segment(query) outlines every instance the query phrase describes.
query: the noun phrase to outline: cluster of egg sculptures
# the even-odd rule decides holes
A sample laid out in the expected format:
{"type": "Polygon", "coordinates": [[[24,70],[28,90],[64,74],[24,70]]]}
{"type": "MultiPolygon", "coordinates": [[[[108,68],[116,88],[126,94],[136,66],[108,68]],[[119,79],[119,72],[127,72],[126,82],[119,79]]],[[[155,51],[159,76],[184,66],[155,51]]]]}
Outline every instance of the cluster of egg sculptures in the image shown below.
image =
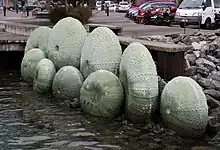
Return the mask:
{"type": "Polygon", "coordinates": [[[124,112],[127,119],[135,123],[143,123],[150,121],[156,109],[160,109],[160,115],[165,125],[182,135],[187,134],[191,136],[200,136],[204,133],[208,119],[208,108],[206,98],[200,86],[193,80],[187,77],[177,77],[168,82],[160,96],[159,93],[156,66],[150,53],[146,47],[140,43],[134,42],[127,46],[123,53],[118,38],[109,28],[103,27],[98,27],[88,34],[82,24],[76,19],[68,17],[59,21],[52,29],[44,26],[39,27],[33,31],[28,39],[25,49],[25,53],[21,65],[21,75],[24,81],[33,83],[33,90],[39,93],[45,93],[52,92],[53,98],[61,100],[69,100],[79,104],[84,112],[95,116],[111,118],[117,117],[120,113],[124,112]]]}

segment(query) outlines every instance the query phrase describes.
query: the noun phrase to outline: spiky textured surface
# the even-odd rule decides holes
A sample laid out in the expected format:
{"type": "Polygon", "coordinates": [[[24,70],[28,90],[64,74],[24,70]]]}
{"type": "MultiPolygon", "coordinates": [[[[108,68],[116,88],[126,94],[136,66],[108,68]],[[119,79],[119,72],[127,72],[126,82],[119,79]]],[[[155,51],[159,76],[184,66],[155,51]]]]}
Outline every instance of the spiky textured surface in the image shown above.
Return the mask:
{"type": "Polygon", "coordinates": [[[125,103],[125,107],[126,115],[129,119],[135,123],[143,123],[150,119],[151,115],[157,107],[159,91],[158,90],[158,78],[155,64],[150,53],[146,47],[140,43],[134,42],[129,45],[125,50],[122,56],[120,67],[120,73],[119,78],[124,86],[126,98],[125,103]]]}
{"type": "Polygon", "coordinates": [[[73,101],[78,100],[78,104],[79,102],[80,89],[81,87],[83,82],[83,78],[79,70],[74,67],[70,66],[64,66],[57,72],[54,78],[52,86],[53,95],[56,99],[67,100],[73,101]]]}
{"type": "Polygon", "coordinates": [[[37,65],[41,59],[47,58],[46,57],[46,56],[44,52],[41,49],[35,48],[28,51],[28,52],[24,54],[24,56],[22,60],[21,67],[21,77],[22,77],[24,81],[31,82],[33,82],[34,73],[37,65]]]}
{"type": "Polygon", "coordinates": [[[92,31],[86,39],[85,43],[82,49],[81,57],[80,70],[85,78],[91,73],[100,69],[107,70],[117,75],[118,75],[119,66],[122,53],[122,50],[118,39],[114,32],[109,29],[110,28],[104,27],[98,27],[92,31]]]}
{"type": "Polygon", "coordinates": [[[82,86],[80,93],[80,103],[83,110],[85,112],[92,115],[103,117],[109,117],[111,118],[117,116],[121,111],[121,109],[123,101],[123,89],[121,84],[117,76],[113,74],[113,73],[106,70],[99,70],[97,71],[92,73],[87,77],[82,86]]]}
{"type": "Polygon", "coordinates": [[[79,68],[80,62],[81,53],[83,44],[84,44],[87,34],[85,29],[82,24],[78,20],[71,17],[67,17],[65,18],[60,20],[53,28],[49,38],[48,45],[48,58],[53,61],[53,62],[58,70],[59,69],[64,66],[69,66],[67,65],[73,66],[77,68],[79,68]]]}
{"type": "Polygon", "coordinates": [[[208,118],[208,108],[207,104],[206,97],[201,87],[192,79],[188,77],[184,77],[180,76],[171,80],[165,87],[162,93],[161,98],[160,108],[161,116],[165,125],[181,134],[181,135],[196,136],[200,136],[205,130],[207,124],[208,118]]]}
{"type": "Polygon", "coordinates": [[[35,71],[33,82],[33,90],[39,93],[46,93],[51,92],[52,86],[52,82],[54,77],[56,73],[56,69],[52,61],[48,59],[42,59],[38,64],[35,71]]]}
{"type": "Polygon", "coordinates": [[[25,49],[25,53],[31,49],[34,48],[39,48],[45,52],[47,55],[47,51],[48,39],[50,34],[52,30],[52,29],[46,26],[41,26],[37,28],[30,34],[30,35],[27,42],[25,49]]]}

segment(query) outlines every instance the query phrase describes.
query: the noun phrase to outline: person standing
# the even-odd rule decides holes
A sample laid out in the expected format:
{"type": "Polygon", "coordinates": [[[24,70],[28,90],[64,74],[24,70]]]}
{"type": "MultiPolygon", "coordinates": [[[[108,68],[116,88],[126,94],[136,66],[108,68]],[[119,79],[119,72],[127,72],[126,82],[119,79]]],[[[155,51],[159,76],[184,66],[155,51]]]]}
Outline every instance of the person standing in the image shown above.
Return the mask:
{"type": "Polygon", "coordinates": [[[26,16],[26,12],[25,1],[23,0],[21,2],[21,13],[22,11],[21,16],[22,18],[26,16]]]}

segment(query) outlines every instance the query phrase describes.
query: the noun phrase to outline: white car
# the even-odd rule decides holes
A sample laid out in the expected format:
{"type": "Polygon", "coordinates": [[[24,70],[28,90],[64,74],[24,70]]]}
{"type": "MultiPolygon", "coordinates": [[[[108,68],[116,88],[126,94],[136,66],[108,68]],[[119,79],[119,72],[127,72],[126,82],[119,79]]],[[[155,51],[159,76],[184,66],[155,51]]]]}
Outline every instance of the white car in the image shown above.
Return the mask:
{"type": "Polygon", "coordinates": [[[97,1],[96,4],[96,8],[97,10],[101,10],[101,4],[102,2],[101,1],[97,1]]]}
{"type": "Polygon", "coordinates": [[[117,7],[116,11],[121,12],[126,12],[128,9],[129,11],[130,5],[128,2],[124,1],[125,2],[120,2],[118,6],[117,7]]]}
{"type": "Polygon", "coordinates": [[[114,11],[115,13],[117,6],[117,4],[112,1],[105,1],[105,5],[104,8],[105,10],[107,5],[109,7],[109,11],[114,11]]]}
{"type": "MultiPolygon", "coordinates": [[[[106,4],[109,8],[109,11],[116,11],[116,8],[117,6],[114,2],[110,1],[105,1],[104,4],[104,9],[106,9],[106,4]]],[[[96,8],[97,10],[101,10],[102,2],[103,1],[97,1],[96,4],[96,8]]]]}

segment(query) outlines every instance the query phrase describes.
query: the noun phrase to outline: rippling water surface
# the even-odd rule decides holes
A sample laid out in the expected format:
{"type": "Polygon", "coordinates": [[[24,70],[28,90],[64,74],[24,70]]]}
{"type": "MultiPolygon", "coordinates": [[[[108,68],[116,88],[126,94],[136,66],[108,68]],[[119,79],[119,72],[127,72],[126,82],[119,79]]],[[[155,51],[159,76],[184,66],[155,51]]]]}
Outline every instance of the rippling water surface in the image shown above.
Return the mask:
{"type": "Polygon", "coordinates": [[[53,99],[46,95],[39,95],[32,91],[32,87],[20,81],[20,76],[18,72],[5,72],[0,74],[0,150],[24,150],[28,149],[45,150],[53,150],[57,149],[70,150],[82,149],[93,150],[116,150],[123,149],[128,150],[155,149],[165,149],[170,150],[181,149],[181,150],[185,149],[189,150],[193,147],[200,145],[206,145],[205,142],[192,140],[184,140],[174,135],[171,131],[149,124],[142,126],[136,126],[135,129],[133,125],[119,119],[109,121],[92,117],[81,112],[80,109],[71,111],[63,105],[53,101],[53,99]]]}

